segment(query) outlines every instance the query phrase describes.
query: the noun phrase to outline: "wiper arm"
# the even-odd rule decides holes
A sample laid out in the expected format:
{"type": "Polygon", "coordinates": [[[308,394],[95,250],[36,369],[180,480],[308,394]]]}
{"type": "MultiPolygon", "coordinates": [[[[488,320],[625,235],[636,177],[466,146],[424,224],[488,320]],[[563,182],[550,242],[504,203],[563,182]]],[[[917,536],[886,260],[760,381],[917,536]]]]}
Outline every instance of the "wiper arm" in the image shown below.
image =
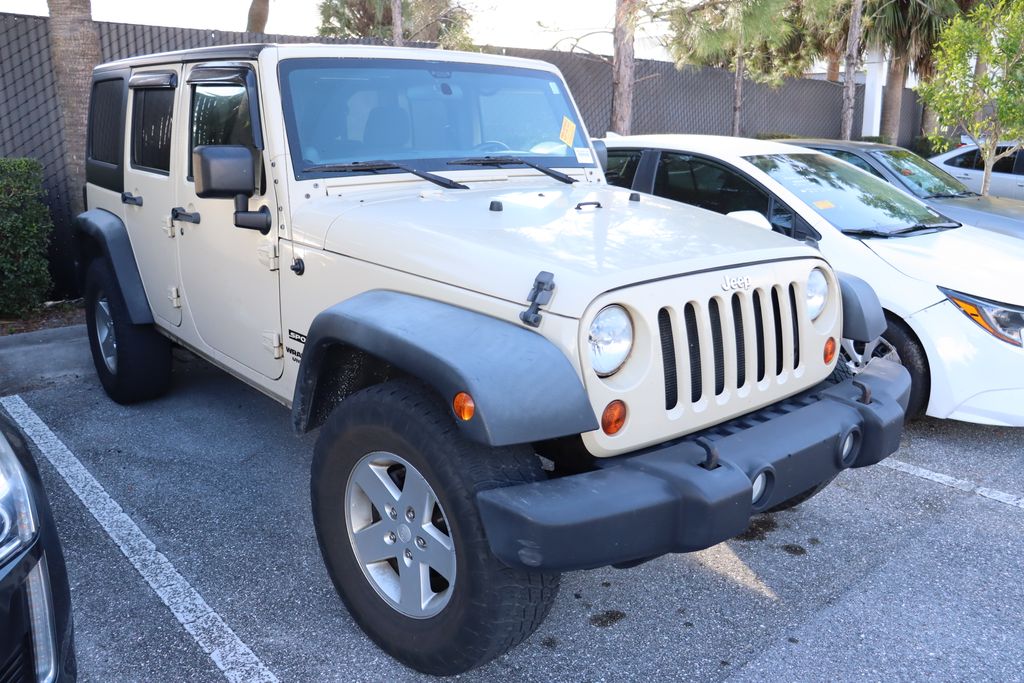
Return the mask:
{"type": "Polygon", "coordinates": [[[853,237],[868,237],[887,238],[891,237],[894,233],[871,229],[849,229],[847,230],[843,230],[842,233],[853,237]]]}
{"type": "Polygon", "coordinates": [[[388,161],[367,161],[342,164],[321,164],[305,167],[303,171],[342,172],[375,172],[385,170],[400,170],[429,181],[447,189],[469,189],[468,186],[445,177],[424,171],[399,163],[388,161]]]}
{"type": "Polygon", "coordinates": [[[964,191],[962,192],[956,192],[938,193],[932,194],[927,196],[927,198],[955,198],[973,196],[979,196],[975,193],[970,191],[964,191]]]}
{"type": "Polygon", "coordinates": [[[961,227],[960,222],[950,221],[930,224],[918,224],[894,231],[890,234],[897,235],[903,235],[926,230],[940,230],[953,229],[961,227]]]}
{"type": "Polygon", "coordinates": [[[539,171],[555,179],[567,184],[576,183],[577,179],[559,171],[547,167],[541,164],[518,157],[510,156],[486,156],[452,160],[447,163],[451,165],[461,165],[494,166],[499,167],[505,165],[524,165],[539,171]]]}

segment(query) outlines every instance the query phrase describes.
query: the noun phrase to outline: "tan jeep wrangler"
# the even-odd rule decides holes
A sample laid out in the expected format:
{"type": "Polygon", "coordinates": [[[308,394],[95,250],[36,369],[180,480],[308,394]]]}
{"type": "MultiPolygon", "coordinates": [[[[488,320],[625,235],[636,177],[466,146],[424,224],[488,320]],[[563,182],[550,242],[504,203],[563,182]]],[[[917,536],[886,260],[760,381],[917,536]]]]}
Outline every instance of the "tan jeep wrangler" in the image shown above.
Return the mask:
{"type": "Polygon", "coordinates": [[[449,675],[486,663],[531,635],[553,605],[561,571],[642,563],[661,554],[705,549],[745,530],[754,514],[797,504],[847,469],[874,464],[897,449],[910,382],[903,368],[880,360],[852,379],[833,375],[840,337],[870,342],[886,328],[876,297],[862,281],[836,275],[813,248],[714,213],[608,186],[572,98],[557,70],[546,63],[481,54],[358,46],[236,45],[140,57],[97,66],[92,87],[85,212],[76,221],[92,351],[101,383],[114,401],[126,403],[159,397],[171,385],[172,345],[183,346],[290,408],[298,433],[320,428],[312,466],[311,495],[317,535],[328,572],[355,619],[383,649],[418,671],[449,675]]]}

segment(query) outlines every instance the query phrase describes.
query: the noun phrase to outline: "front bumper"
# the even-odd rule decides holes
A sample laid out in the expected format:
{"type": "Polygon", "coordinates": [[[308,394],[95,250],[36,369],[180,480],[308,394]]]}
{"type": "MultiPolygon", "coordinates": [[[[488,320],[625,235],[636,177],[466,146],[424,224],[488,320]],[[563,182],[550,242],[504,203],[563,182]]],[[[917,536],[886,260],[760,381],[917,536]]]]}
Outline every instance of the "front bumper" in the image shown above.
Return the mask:
{"type": "Polygon", "coordinates": [[[835,477],[841,470],[875,464],[898,449],[910,387],[910,375],[898,364],[877,360],[855,378],[838,384],[824,383],[783,402],[684,439],[640,452],[607,459],[594,471],[545,481],[479,492],[478,504],[491,549],[502,561],[514,567],[559,571],[629,564],[673,552],[689,552],[704,549],[743,532],[749,525],[751,515],[774,507],[835,477]],[[755,505],[752,501],[752,481],[762,472],[768,479],[767,488],[755,505]],[[717,467],[707,469],[708,449],[696,442],[698,436],[717,454],[717,467]],[[843,444],[849,435],[853,440],[853,450],[843,458],[843,444]]]}

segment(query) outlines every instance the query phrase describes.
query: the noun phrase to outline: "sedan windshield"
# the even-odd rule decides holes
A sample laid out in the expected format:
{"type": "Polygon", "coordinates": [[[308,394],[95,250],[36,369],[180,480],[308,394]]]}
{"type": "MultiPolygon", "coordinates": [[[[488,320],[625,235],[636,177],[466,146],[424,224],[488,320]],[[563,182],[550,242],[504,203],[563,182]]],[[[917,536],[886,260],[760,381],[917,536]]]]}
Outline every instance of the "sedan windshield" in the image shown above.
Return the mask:
{"type": "Polygon", "coordinates": [[[808,206],[842,232],[888,235],[939,224],[947,226],[950,222],[939,214],[886,182],[832,157],[818,153],[794,153],[765,155],[746,157],[749,162],[770,176],[802,200],[808,206]]]}
{"type": "Polygon", "coordinates": [[[872,152],[872,155],[901,180],[905,187],[918,197],[926,198],[967,196],[974,194],[965,186],[943,170],[917,155],[907,150],[884,150],[872,152]]]}
{"type": "Polygon", "coordinates": [[[473,160],[488,156],[517,157],[547,168],[592,166],[594,162],[584,131],[561,80],[552,73],[535,69],[477,64],[416,60],[332,58],[303,59],[282,60],[280,71],[286,127],[292,160],[299,178],[380,172],[382,162],[397,162],[420,171],[443,171],[480,166],[451,164],[451,160],[473,160]],[[374,162],[375,167],[357,165],[361,162],[374,162]]]}

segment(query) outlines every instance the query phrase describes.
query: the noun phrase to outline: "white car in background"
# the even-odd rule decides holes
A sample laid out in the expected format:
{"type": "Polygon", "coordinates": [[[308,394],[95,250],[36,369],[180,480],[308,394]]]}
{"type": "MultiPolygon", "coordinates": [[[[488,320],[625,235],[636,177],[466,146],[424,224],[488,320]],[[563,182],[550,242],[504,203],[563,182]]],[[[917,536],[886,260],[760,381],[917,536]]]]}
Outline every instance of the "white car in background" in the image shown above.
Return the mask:
{"type": "Polygon", "coordinates": [[[1024,425],[1024,240],[960,224],[945,217],[908,194],[847,163],[813,150],[770,141],[700,135],[654,135],[608,138],[607,181],[611,183],[739,217],[797,239],[814,242],[835,269],[863,277],[877,290],[889,323],[884,339],[889,343],[870,348],[846,346],[853,365],[861,365],[874,355],[895,353],[912,374],[913,388],[907,413],[1008,426],[1024,425]]]}
{"type": "MultiPolygon", "coordinates": [[[[958,179],[974,192],[981,192],[984,166],[976,145],[967,144],[931,158],[930,161],[958,179]]],[[[1024,150],[1017,151],[997,161],[994,166],[990,182],[989,194],[993,196],[1024,200],[1024,150]]],[[[1000,144],[996,153],[1003,153],[1012,143],[1000,144]]]]}

